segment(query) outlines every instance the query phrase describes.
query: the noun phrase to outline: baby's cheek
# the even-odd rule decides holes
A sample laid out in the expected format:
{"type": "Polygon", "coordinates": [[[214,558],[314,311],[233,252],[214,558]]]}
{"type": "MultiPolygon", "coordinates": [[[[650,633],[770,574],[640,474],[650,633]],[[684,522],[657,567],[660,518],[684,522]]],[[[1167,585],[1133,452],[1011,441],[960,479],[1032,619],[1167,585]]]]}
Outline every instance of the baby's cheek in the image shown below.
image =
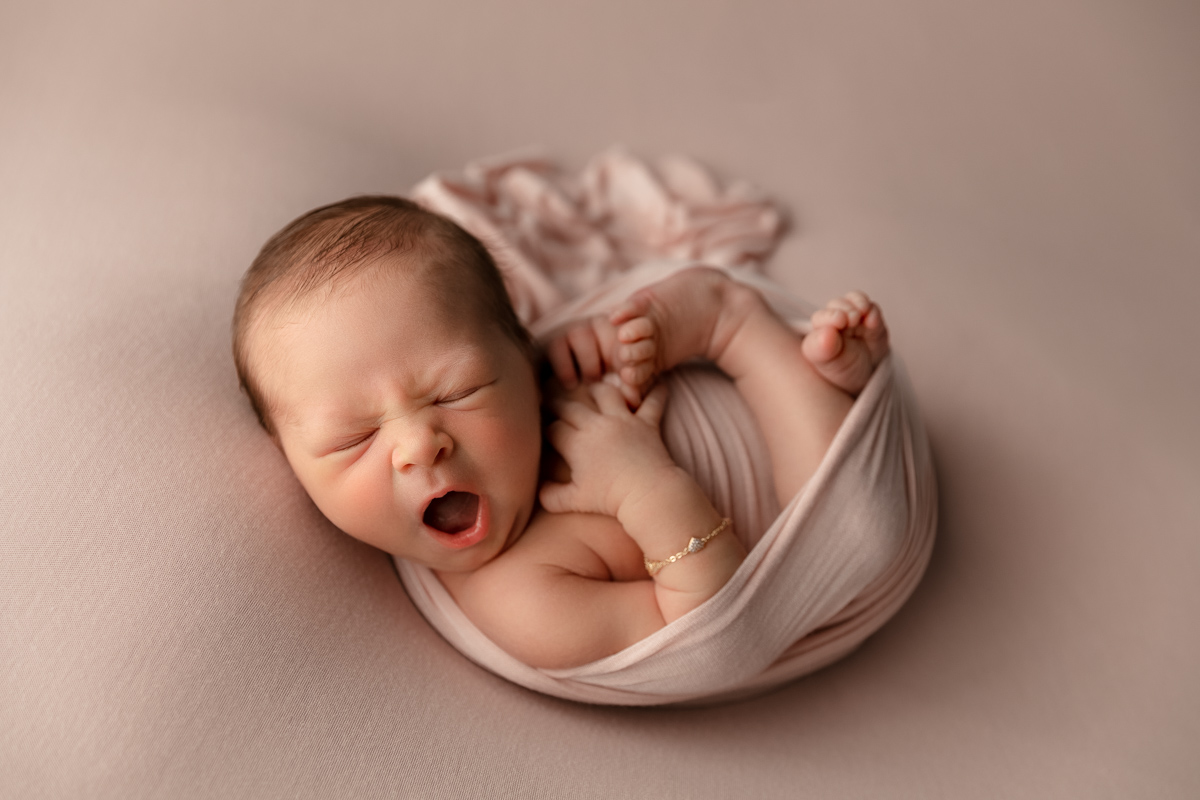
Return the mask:
{"type": "Polygon", "coordinates": [[[334,488],[325,504],[318,504],[334,524],[350,535],[363,541],[386,550],[390,550],[387,534],[390,529],[388,519],[393,510],[392,486],[390,480],[381,479],[366,470],[359,474],[349,474],[334,488]]]}
{"type": "Polygon", "coordinates": [[[541,430],[540,419],[536,414],[528,417],[509,418],[504,425],[496,425],[480,433],[480,442],[491,454],[494,468],[516,476],[532,476],[535,481],[541,454],[541,430]]]}

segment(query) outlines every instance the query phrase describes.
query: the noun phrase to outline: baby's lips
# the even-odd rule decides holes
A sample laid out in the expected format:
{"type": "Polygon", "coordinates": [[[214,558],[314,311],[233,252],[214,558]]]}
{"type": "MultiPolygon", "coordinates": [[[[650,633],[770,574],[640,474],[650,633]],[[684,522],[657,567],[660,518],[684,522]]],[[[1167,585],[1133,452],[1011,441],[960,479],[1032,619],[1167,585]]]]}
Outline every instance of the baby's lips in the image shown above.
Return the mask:
{"type": "Polygon", "coordinates": [[[475,525],[479,515],[481,498],[474,492],[452,490],[429,501],[426,506],[422,516],[423,522],[430,527],[447,534],[457,534],[475,525]]]}
{"type": "Polygon", "coordinates": [[[425,531],[443,546],[453,550],[461,550],[478,544],[488,538],[490,531],[490,513],[486,496],[465,489],[459,488],[452,490],[446,490],[428,500],[422,510],[422,524],[425,531]],[[429,510],[429,504],[438,497],[444,496],[451,491],[457,491],[474,495],[476,499],[475,516],[470,525],[465,528],[451,532],[443,531],[429,524],[424,517],[429,510]]]}

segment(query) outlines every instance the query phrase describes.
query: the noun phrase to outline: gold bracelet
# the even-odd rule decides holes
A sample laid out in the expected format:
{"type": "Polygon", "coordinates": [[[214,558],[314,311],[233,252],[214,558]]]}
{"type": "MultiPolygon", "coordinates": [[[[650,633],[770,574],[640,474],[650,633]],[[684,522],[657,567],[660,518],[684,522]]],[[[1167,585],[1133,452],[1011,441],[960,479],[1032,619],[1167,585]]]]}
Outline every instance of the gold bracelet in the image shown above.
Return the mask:
{"type": "Polygon", "coordinates": [[[664,567],[681,559],[687,555],[701,551],[709,541],[721,533],[729,527],[732,521],[730,518],[724,518],[714,530],[703,538],[692,537],[685,549],[663,560],[653,561],[644,555],[644,565],[649,575],[654,576],[664,567]]]}

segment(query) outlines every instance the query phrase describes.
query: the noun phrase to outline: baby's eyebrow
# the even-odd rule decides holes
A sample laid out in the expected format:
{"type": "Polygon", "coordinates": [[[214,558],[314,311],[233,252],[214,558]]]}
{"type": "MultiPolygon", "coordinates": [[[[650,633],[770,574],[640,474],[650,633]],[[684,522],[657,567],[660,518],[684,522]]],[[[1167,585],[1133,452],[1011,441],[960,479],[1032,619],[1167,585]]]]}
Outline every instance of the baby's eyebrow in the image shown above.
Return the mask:
{"type": "Polygon", "coordinates": [[[345,417],[331,419],[316,427],[316,431],[325,438],[336,438],[359,433],[379,426],[380,419],[378,415],[371,416],[345,417]]]}
{"type": "Polygon", "coordinates": [[[379,415],[364,415],[360,416],[335,417],[331,427],[344,428],[352,428],[357,429],[365,427],[373,427],[379,424],[379,415]]]}
{"type": "Polygon", "coordinates": [[[323,449],[342,440],[364,432],[377,426],[379,421],[378,416],[362,416],[342,417],[330,415],[298,422],[295,427],[302,441],[312,449],[323,449]]]}
{"type": "MultiPolygon", "coordinates": [[[[325,408],[312,409],[303,418],[294,420],[294,426],[303,442],[312,450],[323,450],[344,440],[378,427],[384,417],[379,413],[358,414],[348,402],[344,408],[338,408],[335,403],[325,408]]],[[[475,384],[494,382],[496,377],[487,360],[474,353],[457,356],[451,363],[444,365],[418,385],[408,387],[406,393],[410,401],[431,400],[449,389],[460,391],[473,388],[475,384]]]]}

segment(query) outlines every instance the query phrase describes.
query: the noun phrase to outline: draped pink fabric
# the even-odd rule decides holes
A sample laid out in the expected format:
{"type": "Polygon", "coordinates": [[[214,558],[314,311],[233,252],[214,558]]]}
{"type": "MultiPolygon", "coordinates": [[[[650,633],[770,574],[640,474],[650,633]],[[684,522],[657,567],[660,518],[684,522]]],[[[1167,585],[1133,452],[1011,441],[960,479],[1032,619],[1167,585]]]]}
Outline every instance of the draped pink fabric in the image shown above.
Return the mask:
{"type": "MultiPolygon", "coordinates": [[[[750,555],[723,589],[702,606],[627,649],[583,666],[559,670],[533,669],[505,653],[470,623],[430,570],[398,560],[398,574],[420,612],[455,647],[479,665],[529,689],[576,701],[623,705],[712,702],[761,692],[820,668],[849,653],[895,613],[915,588],[929,559],[936,526],[936,488],[928,444],[903,367],[894,353],[880,364],[855,403],[815,475],[781,510],[774,497],[765,437],[730,380],[710,365],[686,365],[667,374],[672,396],[663,423],[664,439],[675,460],[695,477],[746,544],[750,555]]],[[[779,240],[782,219],[773,205],[743,183],[722,188],[697,164],[677,156],[653,168],[617,150],[597,156],[579,175],[563,175],[545,160],[513,158],[474,163],[460,176],[434,175],[415,188],[414,197],[475,232],[496,254],[520,315],[540,342],[569,322],[609,310],[631,293],[693,263],[708,263],[759,289],[779,314],[803,332],[811,309],[755,272],[779,240]]]]}

